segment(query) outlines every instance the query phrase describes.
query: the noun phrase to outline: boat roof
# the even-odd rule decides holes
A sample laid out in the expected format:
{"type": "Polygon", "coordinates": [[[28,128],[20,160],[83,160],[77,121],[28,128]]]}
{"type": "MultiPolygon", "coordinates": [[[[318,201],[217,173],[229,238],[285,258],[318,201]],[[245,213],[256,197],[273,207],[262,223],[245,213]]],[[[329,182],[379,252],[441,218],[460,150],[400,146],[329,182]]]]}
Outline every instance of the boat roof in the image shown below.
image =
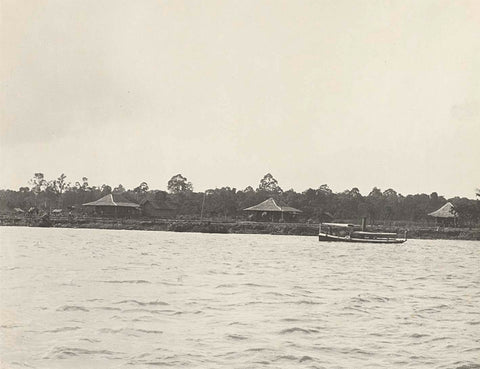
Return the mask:
{"type": "Polygon", "coordinates": [[[352,227],[356,226],[351,224],[335,223],[321,223],[322,227],[323,225],[328,226],[339,227],[346,228],[352,227]]]}
{"type": "Polygon", "coordinates": [[[357,231],[353,233],[356,234],[365,235],[369,235],[382,236],[387,237],[391,236],[392,237],[396,237],[397,235],[397,233],[392,233],[376,232],[358,231],[357,231]]]}

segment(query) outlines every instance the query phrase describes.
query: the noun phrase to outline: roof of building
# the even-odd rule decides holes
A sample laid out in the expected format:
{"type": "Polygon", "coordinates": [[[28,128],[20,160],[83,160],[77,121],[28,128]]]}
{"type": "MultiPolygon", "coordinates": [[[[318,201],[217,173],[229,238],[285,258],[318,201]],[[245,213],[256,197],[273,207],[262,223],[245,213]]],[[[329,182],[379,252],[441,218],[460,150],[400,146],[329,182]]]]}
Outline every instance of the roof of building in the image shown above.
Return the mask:
{"type": "Polygon", "coordinates": [[[165,202],[161,203],[146,199],[145,199],[141,201],[140,206],[145,206],[147,203],[151,205],[154,209],[161,210],[173,210],[172,208],[168,206],[165,202]]]}
{"type": "Polygon", "coordinates": [[[281,206],[277,204],[273,198],[269,198],[261,203],[251,207],[244,209],[244,211],[251,211],[272,212],[277,212],[296,213],[300,213],[301,211],[292,207],[286,206],[281,206]]]}
{"type": "Polygon", "coordinates": [[[292,207],[286,206],[281,206],[281,208],[283,212],[299,213],[302,211],[300,210],[292,207]]]}
{"type": "Polygon", "coordinates": [[[454,218],[458,216],[458,214],[453,205],[449,202],[447,202],[447,203],[437,210],[428,214],[429,215],[433,217],[444,218],[454,218]]]}
{"type": "Polygon", "coordinates": [[[85,206],[101,206],[124,207],[128,207],[137,208],[140,206],[137,204],[127,200],[122,196],[119,194],[109,194],[95,201],[83,204],[85,206]]]}

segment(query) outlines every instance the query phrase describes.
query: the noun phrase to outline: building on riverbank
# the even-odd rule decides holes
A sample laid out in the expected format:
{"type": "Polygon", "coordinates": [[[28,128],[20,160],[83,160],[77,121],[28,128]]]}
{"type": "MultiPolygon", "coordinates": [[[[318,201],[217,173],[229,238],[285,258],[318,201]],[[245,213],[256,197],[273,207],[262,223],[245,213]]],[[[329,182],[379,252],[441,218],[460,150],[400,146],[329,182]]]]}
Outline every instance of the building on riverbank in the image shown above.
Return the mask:
{"type": "Polygon", "coordinates": [[[151,200],[145,199],[140,204],[142,212],[142,215],[153,218],[173,218],[175,214],[175,210],[170,207],[165,203],[156,202],[151,200]]]}
{"type": "Polygon", "coordinates": [[[280,205],[272,198],[269,198],[261,203],[251,207],[244,209],[244,211],[249,212],[255,220],[266,221],[290,221],[295,220],[296,216],[301,213],[301,210],[288,206],[280,205]]]}
{"type": "Polygon", "coordinates": [[[452,203],[448,202],[437,210],[428,214],[430,216],[434,217],[436,224],[444,227],[451,226],[456,227],[458,218],[458,213],[452,203]]]}
{"type": "Polygon", "coordinates": [[[139,215],[140,211],[140,205],[133,202],[129,201],[119,194],[109,194],[95,201],[83,204],[83,206],[92,209],[95,215],[107,216],[114,217],[127,217],[132,216],[139,215]]]}

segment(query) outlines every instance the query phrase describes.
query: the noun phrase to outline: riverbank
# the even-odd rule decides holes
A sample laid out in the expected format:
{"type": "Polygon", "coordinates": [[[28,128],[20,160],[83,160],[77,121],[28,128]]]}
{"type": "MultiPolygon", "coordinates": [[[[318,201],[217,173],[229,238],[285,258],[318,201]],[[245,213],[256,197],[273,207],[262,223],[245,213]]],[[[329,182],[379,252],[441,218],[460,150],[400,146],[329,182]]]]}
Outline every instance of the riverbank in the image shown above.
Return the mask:
{"type": "MultiPolygon", "coordinates": [[[[276,223],[254,222],[213,222],[209,221],[153,219],[123,219],[101,218],[51,218],[49,224],[44,224],[52,227],[63,228],[113,229],[186,232],[213,233],[262,234],[318,236],[318,225],[306,223],[276,223]]],[[[447,239],[470,240],[480,240],[480,228],[438,228],[415,226],[409,226],[408,238],[417,239],[447,239]]],[[[40,226],[41,222],[23,217],[0,217],[0,226],[40,226]]],[[[369,229],[376,231],[395,232],[400,229],[396,227],[373,226],[369,229]]]]}

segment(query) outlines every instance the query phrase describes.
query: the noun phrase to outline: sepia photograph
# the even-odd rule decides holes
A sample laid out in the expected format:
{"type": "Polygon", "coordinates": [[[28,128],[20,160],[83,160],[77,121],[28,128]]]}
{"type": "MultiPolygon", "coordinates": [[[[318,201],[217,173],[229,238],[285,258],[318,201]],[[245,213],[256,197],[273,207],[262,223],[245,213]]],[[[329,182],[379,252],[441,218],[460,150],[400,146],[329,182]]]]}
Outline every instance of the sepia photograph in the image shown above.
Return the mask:
{"type": "Polygon", "coordinates": [[[0,369],[145,369],[149,368],[324,369],[480,369],[480,0],[0,0],[0,369]]]}

